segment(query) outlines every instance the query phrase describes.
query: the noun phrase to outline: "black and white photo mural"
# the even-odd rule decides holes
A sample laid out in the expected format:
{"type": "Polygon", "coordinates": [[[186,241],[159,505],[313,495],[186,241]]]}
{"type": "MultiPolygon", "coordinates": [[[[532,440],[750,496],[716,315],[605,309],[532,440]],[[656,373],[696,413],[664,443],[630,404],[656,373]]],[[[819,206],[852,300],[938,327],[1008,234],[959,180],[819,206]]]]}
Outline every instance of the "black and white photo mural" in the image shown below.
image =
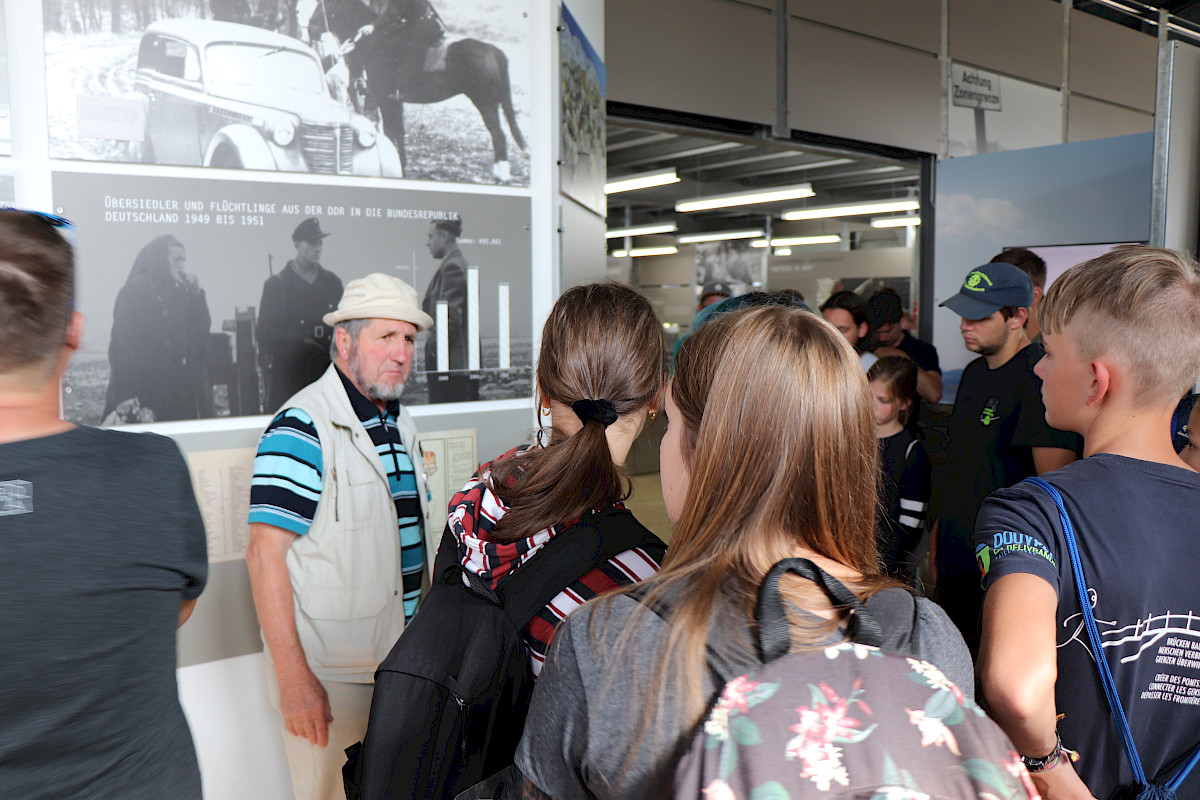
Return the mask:
{"type": "Polygon", "coordinates": [[[528,0],[194,0],[43,0],[50,154],[52,158],[283,171],[529,186],[528,130],[531,74],[528,0]]]}
{"type": "Polygon", "coordinates": [[[149,176],[54,173],[55,210],[72,220],[79,233],[78,306],[88,320],[83,342],[65,379],[64,406],[69,421],[108,425],[268,413],[328,367],[330,332],[320,317],[337,305],[344,284],[376,271],[395,275],[413,286],[436,325],[417,337],[411,374],[402,400],[407,405],[530,397],[532,352],[530,201],[524,197],[197,179],[182,181],[149,176]]]}

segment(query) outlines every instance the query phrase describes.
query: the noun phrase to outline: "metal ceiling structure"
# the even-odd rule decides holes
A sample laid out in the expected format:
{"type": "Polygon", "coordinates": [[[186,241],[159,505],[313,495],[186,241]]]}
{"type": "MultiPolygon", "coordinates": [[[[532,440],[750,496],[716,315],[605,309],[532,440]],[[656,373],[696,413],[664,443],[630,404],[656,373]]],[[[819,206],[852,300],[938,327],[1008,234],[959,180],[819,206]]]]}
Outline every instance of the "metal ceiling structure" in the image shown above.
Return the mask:
{"type": "Polygon", "coordinates": [[[1157,2],[1143,2],[1139,0],[1074,0],[1074,8],[1112,21],[1150,35],[1157,35],[1162,11],[1167,15],[1168,36],[1200,45],[1200,0],[1161,0],[1157,2]]]}
{"type": "MultiPolygon", "coordinates": [[[[676,183],[608,196],[608,227],[613,228],[667,221],[677,223],[679,235],[767,227],[776,232],[798,235],[798,229],[813,230],[841,226],[837,220],[782,224],[778,218],[784,209],[888,199],[916,199],[919,186],[919,168],[911,159],[819,144],[777,140],[770,137],[703,131],[686,127],[609,115],[607,122],[607,157],[609,181],[674,166],[680,180],[676,183]],[[810,183],[815,196],[802,200],[790,200],[687,213],[676,212],[675,203],[694,198],[789,186],[810,183]]],[[[869,230],[868,219],[858,216],[857,226],[869,230]]]]}
{"type": "MultiPolygon", "coordinates": [[[[650,117],[610,103],[607,125],[608,180],[674,167],[681,179],[677,183],[608,196],[608,225],[609,229],[661,222],[675,222],[679,235],[761,227],[776,235],[790,236],[837,232],[886,238],[904,235],[897,229],[873,230],[864,216],[802,222],[780,222],[781,211],[793,208],[919,197],[921,172],[917,154],[858,143],[795,139],[782,141],[750,125],[739,131],[718,126],[673,124],[669,115],[650,117]],[[794,185],[809,182],[815,194],[811,198],[690,213],[676,212],[675,202],[692,198],[794,185]]],[[[1164,24],[1167,37],[1200,45],[1200,0],[1069,0],[1075,8],[1156,37],[1164,24]]],[[[614,249],[622,247],[628,240],[618,239],[612,242],[614,249]]]]}

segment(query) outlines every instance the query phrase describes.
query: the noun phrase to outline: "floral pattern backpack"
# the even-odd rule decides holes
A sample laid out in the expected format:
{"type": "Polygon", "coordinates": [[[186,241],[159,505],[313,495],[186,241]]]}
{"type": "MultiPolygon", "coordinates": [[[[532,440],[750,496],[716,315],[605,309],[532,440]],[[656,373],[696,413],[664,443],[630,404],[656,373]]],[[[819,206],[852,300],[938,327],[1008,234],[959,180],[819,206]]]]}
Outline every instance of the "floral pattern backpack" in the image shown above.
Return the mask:
{"type": "Polygon", "coordinates": [[[881,640],[877,624],[851,591],[807,559],[787,559],[774,566],[761,587],[756,615],[764,667],[727,682],[677,768],[673,796],[711,800],[795,800],[799,798],[882,800],[1030,800],[1039,797],[1025,768],[1002,731],[935,666],[924,661],[882,651],[870,643],[881,640]],[[794,572],[820,583],[839,603],[852,608],[851,641],[812,651],[789,653],[791,642],[777,583],[784,572],[794,572]]]}

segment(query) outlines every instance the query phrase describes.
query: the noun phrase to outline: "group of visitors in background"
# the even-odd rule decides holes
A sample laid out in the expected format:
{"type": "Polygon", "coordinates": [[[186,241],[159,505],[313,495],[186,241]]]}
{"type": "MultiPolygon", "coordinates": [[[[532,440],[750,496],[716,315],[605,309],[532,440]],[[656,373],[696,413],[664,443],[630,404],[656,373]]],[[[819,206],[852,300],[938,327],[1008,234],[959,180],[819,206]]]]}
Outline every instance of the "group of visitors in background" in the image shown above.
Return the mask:
{"type": "MultiPolygon", "coordinates": [[[[1188,545],[1200,483],[1188,430],[1173,418],[1200,370],[1200,272],[1193,260],[1167,250],[1131,245],[1066,270],[1037,302],[1036,279],[1004,261],[973,268],[946,306],[961,316],[964,345],[981,356],[964,371],[947,427],[947,482],[914,490],[931,459],[919,442],[943,388],[935,353],[902,330],[895,299],[831,298],[817,314],[793,292],[755,292],[707,308],[665,372],[665,339],[648,301],[617,283],[572,287],[558,299],[545,326],[537,365],[538,435],[482,466],[446,509],[430,507],[416,423],[398,401],[412,368],[417,334],[433,325],[411,285],[379,272],[351,282],[322,322],[331,329],[329,369],[283,404],[260,441],[251,490],[249,571],[267,655],[296,797],[760,798],[767,797],[926,798],[1193,796],[1200,738],[1197,558],[1188,545]],[[636,437],[661,414],[667,422],[660,449],[661,493],[675,532],[667,548],[621,508],[631,489],[623,464],[636,437]],[[931,519],[934,602],[912,591],[924,520],[931,519]],[[1027,324],[1035,304],[1043,343],[1031,344],[1027,324]],[[450,671],[447,652],[472,654],[450,671]],[[862,338],[880,343],[864,360],[862,338]]],[[[0,501],[8,546],[0,574],[0,795],[13,798],[200,798],[200,776],[174,686],[174,628],[186,619],[205,582],[204,533],[180,454],[165,438],[75,427],[58,418],[58,385],[79,339],[70,247],[39,214],[0,211],[0,331],[11,345],[0,356],[0,501]]]]}

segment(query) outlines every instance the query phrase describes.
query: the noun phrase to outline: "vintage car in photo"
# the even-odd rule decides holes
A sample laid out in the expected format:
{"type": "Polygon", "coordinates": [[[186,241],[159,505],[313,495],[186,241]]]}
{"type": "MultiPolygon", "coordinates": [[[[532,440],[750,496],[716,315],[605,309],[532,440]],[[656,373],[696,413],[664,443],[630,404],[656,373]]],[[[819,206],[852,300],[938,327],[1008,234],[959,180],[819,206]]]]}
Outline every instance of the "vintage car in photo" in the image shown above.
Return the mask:
{"type": "Polygon", "coordinates": [[[296,39],[252,26],[206,20],[180,19],[159,21],[148,26],[140,43],[134,84],[143,101],[145,125],[144,141],[130,143],[131,158],[148,163],[396,177],[403,176],[399,155],[389,139],[380,135],[374,123],[331,97],[320,59],[312,49],[296,39]]]}

